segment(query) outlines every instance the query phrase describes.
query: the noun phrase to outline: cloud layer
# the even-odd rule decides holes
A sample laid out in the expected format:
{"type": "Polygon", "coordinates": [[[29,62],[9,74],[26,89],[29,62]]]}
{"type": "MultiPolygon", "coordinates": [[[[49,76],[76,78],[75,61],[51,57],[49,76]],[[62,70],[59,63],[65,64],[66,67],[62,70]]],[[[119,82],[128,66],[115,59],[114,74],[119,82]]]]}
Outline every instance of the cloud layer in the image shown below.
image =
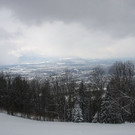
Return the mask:
{"type": "Polygon", "coordinates": [[[135,46],[134,48],[135,40],[135,32],[134,28],[135,22],[135,0],[121,0],[117,1],[113,0],[62,0],[24,0],[0,0],[0,64],[11,64],[16,63],[19,56],[27,55],[31,55],[54,56],[65,57],[72,56],[88,58],[116,58],[131,57],[135,57],[135,46]]]}

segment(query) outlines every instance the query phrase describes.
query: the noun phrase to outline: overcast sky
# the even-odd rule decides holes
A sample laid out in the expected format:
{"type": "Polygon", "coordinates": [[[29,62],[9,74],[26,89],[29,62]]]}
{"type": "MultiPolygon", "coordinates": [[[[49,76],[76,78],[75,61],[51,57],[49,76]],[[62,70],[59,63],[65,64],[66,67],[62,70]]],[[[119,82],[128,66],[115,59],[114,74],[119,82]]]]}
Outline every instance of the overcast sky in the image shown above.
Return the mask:
{"type": "Polygon", "coordinates": [[[45,56],[56,57],[71,57],[96,58],[128,58],[126,57],[135,58],[135,0],[0,0],[0,64],[13,64],[17,62],[20,56],[40,56],[47,57],[45,56]]]}

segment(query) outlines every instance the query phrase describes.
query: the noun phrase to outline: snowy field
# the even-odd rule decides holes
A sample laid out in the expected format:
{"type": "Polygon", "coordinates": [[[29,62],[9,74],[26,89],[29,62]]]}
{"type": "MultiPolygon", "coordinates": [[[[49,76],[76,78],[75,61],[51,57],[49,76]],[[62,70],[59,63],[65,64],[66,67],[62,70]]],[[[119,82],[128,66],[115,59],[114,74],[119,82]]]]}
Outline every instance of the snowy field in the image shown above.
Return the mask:
{"type": "Polygon", "coordinates": [[[30,120],[12,116],[6,114],[0,113],[0,135],[135,135],[135,123],[117,124],[116,125],[110,124],[100,124],[82,123],[73,123],[55,122],[47,122],[30,120]]]}

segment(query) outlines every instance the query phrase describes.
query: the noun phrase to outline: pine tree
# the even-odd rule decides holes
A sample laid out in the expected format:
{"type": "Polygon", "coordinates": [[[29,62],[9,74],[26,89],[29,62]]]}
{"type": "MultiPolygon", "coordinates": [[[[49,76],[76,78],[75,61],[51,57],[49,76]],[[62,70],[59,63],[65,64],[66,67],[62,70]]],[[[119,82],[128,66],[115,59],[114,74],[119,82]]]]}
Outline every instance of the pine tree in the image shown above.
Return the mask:
{"type": "Polygon", "coordinates": [[[108,91],[107,90],[105,96],[102,100],[101,106],[100,121],[102,123],[122,123],[123,121],[122,122],[122,117],[120,111],[121,113],[119,106],[112,98],[108,91]]]}
{"type": "Polygon", "coordinates": [[[79,100],[81,111],[82,109],[83,119],[87,120],[86,119],[86,108],[87,110],[86,103],[86,98],[85,93],[86,89],[83,81],[82,81],[79,88],[79,94],[78,92],[79,96],[79,100]]]}
{"type": "Polygon", "coordinates": [[[74,107],[72,111],[72,121],[75,122],[82,122],[83,120],[82,110],[81,109],[79,103],[76,102],[74,105],[74,107]]]}

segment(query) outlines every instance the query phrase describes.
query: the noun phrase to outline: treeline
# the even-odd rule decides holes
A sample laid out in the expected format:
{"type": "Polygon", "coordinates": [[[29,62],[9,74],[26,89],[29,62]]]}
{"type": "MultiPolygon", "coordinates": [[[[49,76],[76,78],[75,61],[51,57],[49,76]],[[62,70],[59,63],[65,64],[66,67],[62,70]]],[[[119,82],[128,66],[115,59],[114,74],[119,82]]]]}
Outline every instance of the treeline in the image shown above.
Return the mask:
{"type": "Polygon", "coordinates": [[[129,62],[117,62],[112,66],[110,68],[107,74],[102,67],[97,67],[90,73],[89,78],[89,82],[78,82],[72,79],[70,72],[66,72],[64,76],[60,78],[43,80],[36,79],[28,80],[20,76],[13,77],[9,75],[5,75],[1,73],[0,78],[0,109],[7,111],[8,114],[15,115],[19,114],[23,117],[25,117],[40,120],[53,120],[62,121],[85,122],[89,122],[112,123],[135,122],[135,86],[134,67],[133,63],[129,62]]]}

